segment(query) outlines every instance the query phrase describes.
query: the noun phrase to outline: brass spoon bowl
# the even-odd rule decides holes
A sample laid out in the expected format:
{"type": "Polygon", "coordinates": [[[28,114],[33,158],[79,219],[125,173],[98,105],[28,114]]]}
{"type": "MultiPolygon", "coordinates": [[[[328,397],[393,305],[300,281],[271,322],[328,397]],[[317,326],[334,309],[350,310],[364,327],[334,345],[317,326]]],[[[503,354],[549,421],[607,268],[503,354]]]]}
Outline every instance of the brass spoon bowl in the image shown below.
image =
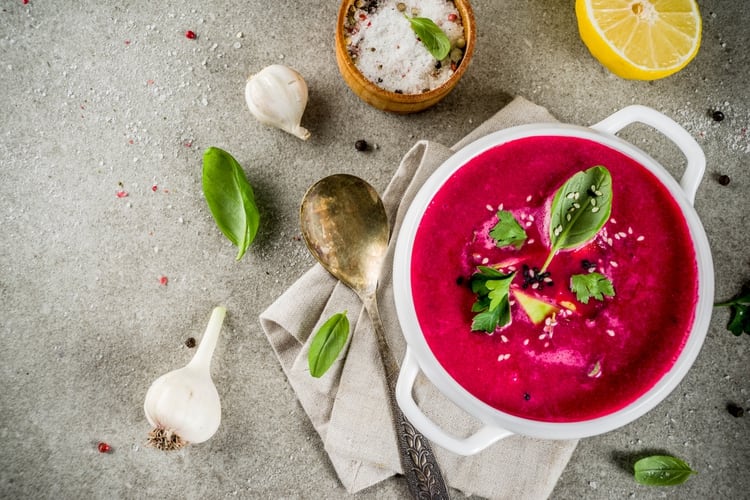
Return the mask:
{"type": "Polygon", "coordinates": [[[429,498],[448,498],[447,488],[428,442],[403,415],[395,399],[395,387],[398,376],[399,366],[387,342],[377,306],[376,293],[378,279],[388,245],[390,231],[386,213],[382,202],[374,188],[360,178],[345,174],[338,174],[324,178],[309,188],[304,196],[300,209],[300,221],[303,237],[311,253],[323,267],[358,295],[368,314],[375,332],[387,382],[392,419],[396,430],[403,473],[415,498],[422,498],[426,492],[429,498]]]}

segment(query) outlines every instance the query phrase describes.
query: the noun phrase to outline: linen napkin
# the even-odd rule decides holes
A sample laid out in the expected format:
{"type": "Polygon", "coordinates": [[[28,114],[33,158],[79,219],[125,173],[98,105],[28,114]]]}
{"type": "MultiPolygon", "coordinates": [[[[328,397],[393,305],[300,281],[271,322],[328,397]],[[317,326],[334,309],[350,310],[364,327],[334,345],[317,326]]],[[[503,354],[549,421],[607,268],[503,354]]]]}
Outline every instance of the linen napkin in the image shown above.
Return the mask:
{"type": "MultiPolygon", "coordinates": [[[[260,315],[260,322],[301,404],[319,435],[341,482],[349,492],[354,493],[401,472],[396,437],[387,400],[387,388],[374,334],[368,317],[355,294],[316,264],[260,315]],[[344,352],[324,376],[318,379],[310,375],[307,362],[308,349],[314,333],[328,317],[347,310],[352,332],[344,352]]],[[[496,499],[542,499],[549,496],[576,446],[577,441],[540,440],[521,436],[511,436],[472,456],[459,456],[433,444],[433,450],[447,484],[467,494],[496,499]]],[[[436,142],[418,141],[404,157],[383,198],[392,228],[392,238],[379,282],[378,297],[381,315],[391,348],[398,360],[403,359],[406,345],[397,320],[392,290],[392,266],[395,241],[403,218],[413,198],[430,174],[458,149],[491,132],[519,124],[556,121],[545,109],[518,97],[450,149],[436,142]]],[[[459,436],[468,436],[482,424],[458,408],[438,391],[421,373],[414,386],[414,397],[423,412],[450,433],[459,436]]]]}

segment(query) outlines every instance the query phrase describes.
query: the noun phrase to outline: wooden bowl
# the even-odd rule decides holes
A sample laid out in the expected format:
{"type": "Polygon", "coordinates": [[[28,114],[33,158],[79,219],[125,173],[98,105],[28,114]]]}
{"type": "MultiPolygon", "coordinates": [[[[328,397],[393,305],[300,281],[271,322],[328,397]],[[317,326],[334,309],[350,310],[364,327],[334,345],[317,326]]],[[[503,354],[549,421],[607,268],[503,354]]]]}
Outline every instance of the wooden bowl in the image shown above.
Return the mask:
{"type": "Polygon", "coordinates": [[[367,103],[379,109],[400,114],[406,114],[421,111],[434,105],[444,98],[456,85],[467,69],[472,58],[476,42],[475,21],[472,8],[468,0],[453,0],[462,20],[466,44],[463,57],[453,75],[442,85],[426,92],[415,94],[398,93],[386,90],[367,79],[358,69],[348,52],[344,31],[347,13],[354,0],[343,0],[340,6],[335,33],[335,46],[336,58],[339,69],[345,81],[354,93],[367,103]]]}

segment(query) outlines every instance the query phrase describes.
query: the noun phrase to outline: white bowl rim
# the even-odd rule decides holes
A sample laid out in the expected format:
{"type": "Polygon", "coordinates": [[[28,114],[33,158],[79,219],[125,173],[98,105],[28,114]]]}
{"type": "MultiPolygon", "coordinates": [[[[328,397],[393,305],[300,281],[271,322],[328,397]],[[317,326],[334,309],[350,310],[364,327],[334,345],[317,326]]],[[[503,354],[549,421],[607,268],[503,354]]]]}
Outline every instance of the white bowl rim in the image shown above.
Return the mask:
{"type": "Polygon", "coordinates": [[[486,425],[533,437],[552,439],[571,439],[587,437],[607,432],[628,424],[651,410],[671,393],[686,375],[699,353],[707,333],[713,307],[714,287],[713,265],[710,248],[704,229],[696,212],[685,193],[673,176],[650,156],[630,143],[612,134],[595,130],[591,128],[559,123],[537,123],[516,126],[488,134],[460,149],[435,170],[419,190],[408,209],[399,231],[394,253],[393,274],[393,289],[397,314],[405,339],[421,370],[436,387],[456,405],[486,425]],[[587,139],[605,145],[633,159],[652,173],[662,182],[682,210],[694,245],[698,278],[698,296],[692,328],[684,346],[673,366],[653,387],[627,406],[608,415],[576,422],[552,422],[527,419],[503,412],[485,403],[467,391],[446,372],[434,356],[422,334],[411,297],[411,280],[410,269],[412,244],[423,213],[436,193],[451,176],[471,159],[490,149],[518,139],[551,136],[587,139]]]}

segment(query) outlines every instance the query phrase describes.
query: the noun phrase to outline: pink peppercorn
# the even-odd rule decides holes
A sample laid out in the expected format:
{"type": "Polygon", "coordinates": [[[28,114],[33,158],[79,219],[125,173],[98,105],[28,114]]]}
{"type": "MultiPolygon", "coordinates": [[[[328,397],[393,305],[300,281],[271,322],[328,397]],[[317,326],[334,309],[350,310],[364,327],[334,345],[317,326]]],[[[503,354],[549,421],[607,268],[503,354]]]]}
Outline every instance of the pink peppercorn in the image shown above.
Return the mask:
{"type": "Polygon", "coordinates": [[[448,20],[452,22],[456,21],[457,19],[457,15],[454,13],[452,13],[448,15],[448,20]]]}
{"type": "Polygon", "coordinates": [[[168,282],[168,278],[167,277],[162,275],[162,276],[159,277],[159,282],[161,285],[166,286],[168,282]]]}
{"type": "Polygon", "coordinates": [[[191,30],[187,30],[185,34],[186,38],[191,39],[196,39],[197,37],[196,33],[191,30]]]}
{"type": "Polygon", "coordinates": [[[111,451],[111,446],[105,442],[99,442],[97,446],[99,452],[102,453],[107,453],[111,451]]]}

